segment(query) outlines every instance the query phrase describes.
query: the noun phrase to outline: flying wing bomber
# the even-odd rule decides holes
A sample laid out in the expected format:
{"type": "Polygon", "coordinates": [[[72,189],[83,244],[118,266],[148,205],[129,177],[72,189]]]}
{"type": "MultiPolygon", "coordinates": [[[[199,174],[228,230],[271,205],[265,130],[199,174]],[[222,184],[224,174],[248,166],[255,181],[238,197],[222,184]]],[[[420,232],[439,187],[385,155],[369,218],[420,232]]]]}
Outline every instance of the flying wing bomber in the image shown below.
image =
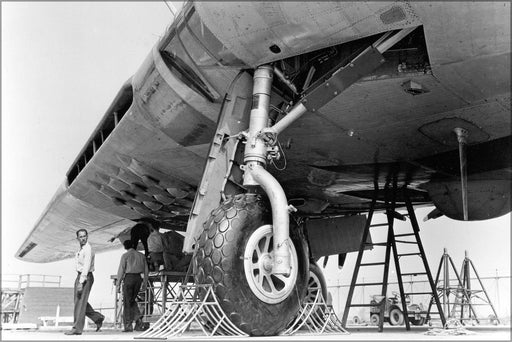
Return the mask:
{"type": "MultiPolygon", "coordinates": [[[[348,241],[370,210],[388,210],[391,196],[397,208],[403,208],[408,200],[416,206],[436,206],[429,218],[445,215],[455,220],[484,220],[510,213],[511,166],[510,63],[510,3],[504,2],[187,2],[132,77],[124,84],[70,168],[63,183],[16,254],[19,259],[34,262],[50,262],[74,256],[76,229],[88,228],[91,242],[97,252],[121,247],[113,238],[145,218],[158,221],[161,227],[185,232],[184,252],[194,254],[192,261],[196,282],[213,284],[222,306],[237,326],[253,335],[278,334],[292,318],[305,291],[310,257],[308,245],[321,242],[322,234],[305,234],[303,227],[307,221],[320,228],[326,220],[337,220],[329,235],[340,234],[339,241],[348,241]]],[[[350,243],[318,252],[323,255],[342,254],[353,250],[350,243]]]]}

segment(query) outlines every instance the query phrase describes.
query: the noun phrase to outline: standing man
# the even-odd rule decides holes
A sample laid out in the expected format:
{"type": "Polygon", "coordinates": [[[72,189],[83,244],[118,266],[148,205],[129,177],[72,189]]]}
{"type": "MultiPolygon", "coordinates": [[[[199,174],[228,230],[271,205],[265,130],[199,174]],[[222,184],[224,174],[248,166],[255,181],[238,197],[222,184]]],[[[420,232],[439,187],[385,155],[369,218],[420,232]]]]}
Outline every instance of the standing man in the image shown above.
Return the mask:
{"type": "Polygon", "coordinates": [[[124,327],[123,332],[130,332],[134,330],[132,324],[134,320],[136,321],[135,330],[143,330],[142,321],[142,317],[137,304],[136,298],[142,285],[142,290],[145,291],[147,287],[148,273],[148,266],[144,255],[134,249],[131,239],[123,242],[124,247],[127,251],[122,255],[119,266],[116,282],[116,289],[118,293],[120,290],[121,280],[123,283],[123,319],[124,327]],[[141,273],[144,273],[144,281],[141,277],[141,273]]]}
{"type": "Polygon", "coordinates": [[[76,235],[80,245],[80,249],[76,254],[76,265],[77,277],[74,286],[74,320],[72,329],[64,334],[69,335],[81,335],[84,327],[86,315],[96,324],[96,331],[99,331],[102,326],[105,316],[94,310],[88,302],[89,295],[94,281],[93,273],[94,269],[94,261],[95,255],[88,241],[88,232],[84,229],[79,229],[76,233],[76,235]]]}

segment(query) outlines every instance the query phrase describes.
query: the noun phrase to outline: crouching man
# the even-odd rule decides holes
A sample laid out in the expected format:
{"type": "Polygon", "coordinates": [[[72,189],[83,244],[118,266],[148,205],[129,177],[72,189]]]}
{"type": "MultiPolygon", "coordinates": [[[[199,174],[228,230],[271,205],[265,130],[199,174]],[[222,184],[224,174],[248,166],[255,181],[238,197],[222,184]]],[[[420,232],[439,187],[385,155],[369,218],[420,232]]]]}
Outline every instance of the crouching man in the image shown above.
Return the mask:
{"type": "Polygon", "coordinates": [[[131,240],[127,240],[122,243],[126,251],[121,258],[117,274],[116,287],[117,292],[120,292],[121,282],[123,283],[122,287],[123,293],[123,319],[124,327],[123,332],[130,332],[134,330],[132,324],[135,320],[135,330],[139,331],[143,330],[142,315],[139,310],[136,298],[140,290],[145,291],[147,287],[148,277],[148,267],[145,256],[141,253],[135,250],[131,240]],[[140,277],[143,272],[144,278],[140,277]]]}

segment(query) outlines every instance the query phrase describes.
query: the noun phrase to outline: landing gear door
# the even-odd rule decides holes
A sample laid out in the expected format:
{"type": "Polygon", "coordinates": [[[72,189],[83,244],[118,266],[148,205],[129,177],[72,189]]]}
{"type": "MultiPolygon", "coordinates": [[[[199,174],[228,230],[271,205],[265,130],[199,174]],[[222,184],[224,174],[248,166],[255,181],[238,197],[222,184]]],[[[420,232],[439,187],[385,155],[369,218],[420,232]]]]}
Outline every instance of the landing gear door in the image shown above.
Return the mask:
{"type": "Polygon", "coordinates": [[[242,193],[242,173],[238,166],[243,162],[243,149],[237,137],[238,133],[247,130],[249,126],[250,111],[251,107],[253,79],[247,72],[241,72],[231,85],[224,100],[219,118],[215,135],[211,144],[200,184],[197,190],[187,226],[187,233],[185,238],[183,252],[192,254],[194,241],[201,233],[203,224],[213,209],[217,208],[224,198],[225,193],[232,194],[237,193],[237,187],[242,193]]]}

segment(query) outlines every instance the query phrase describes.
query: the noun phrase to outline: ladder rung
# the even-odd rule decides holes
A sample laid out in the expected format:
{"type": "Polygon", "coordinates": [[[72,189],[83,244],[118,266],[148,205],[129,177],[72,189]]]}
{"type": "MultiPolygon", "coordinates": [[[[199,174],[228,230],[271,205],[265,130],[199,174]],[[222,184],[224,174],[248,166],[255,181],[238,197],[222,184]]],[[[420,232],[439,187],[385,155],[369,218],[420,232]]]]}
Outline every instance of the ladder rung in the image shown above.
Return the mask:
{"type": "Polygon", "coordinates": [[[388,226],[388,223],[380,223],[382,224],[378,224],[370,225],[370,227],[377,227],[384,226],[388,226]]]}
{"type": "Polygon", "coordinates": [[[377,262],[373,263],[361,263],[360,266],[371,266],[380,265],[384,265],[387,263],[383,262],[377,262]]]}
{"type": "Polygon", "coordinates": [[[348,306],[353,307],[377,307],[381,305],[379,304],[351,304],[348,306]]]}
{"type": "Polygon", "coordinates": [[[420,275],[425,275],[428,273],[424,272],[417,272],[413,273],[403,273],[400,275],[404,276],[411,275],[415,276],[420,275]]]}
{"type": "Polygon", "coordinates": [[[409,236],[413,236],[416,234],[412,233],[407,233],[403,234],[395,234],[395,237],[402,237],[409,236]]]}
{"type": "Polygon", "coordinates": [[[379,285],[383,285],[383,283],[360,283],[358,284],[354,284],[354,286],[368,286],[379,285]]]}
{"type": "Polygon", "coordinates": [[[397,255],[398,257],[403,256],[408,256],[417,255],[421,255],[421,253],[406,253],[404,254],[399,254],[397,255]]]}
{"type": "Polygon", "coordinates": [[[365,245],[368,246],[387,246],[387,243],[383,242],[377,243],[369,243],[365,242],[365,245]]]}
{"type": "Polygon", "coordinates": [[[394,241],[399,243],[414,244],[419,244],[415,241],[410,241],[400,240],[396,240],[394,241]]]}

